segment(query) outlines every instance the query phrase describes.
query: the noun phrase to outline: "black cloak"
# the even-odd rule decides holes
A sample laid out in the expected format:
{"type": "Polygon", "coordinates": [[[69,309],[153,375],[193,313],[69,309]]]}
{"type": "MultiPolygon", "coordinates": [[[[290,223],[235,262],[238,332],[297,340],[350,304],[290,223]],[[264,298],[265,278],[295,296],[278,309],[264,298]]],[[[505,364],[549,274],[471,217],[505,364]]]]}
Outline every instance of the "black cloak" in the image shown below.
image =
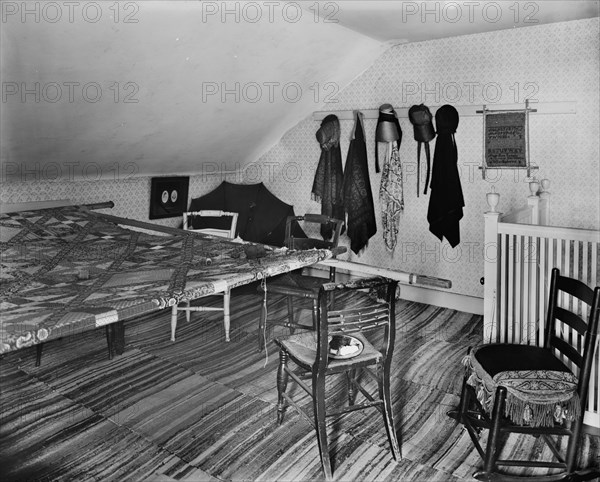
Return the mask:
{"type": "Polygon", "coordinates": [[[459,222],[463,215],[464,201],[457,164],[457,149],[454,136],[458,125],[459,119],[458,113],[455,108],[450,105],[444,105],[438,109],[435,115],[437,134],[433,163],[431,183],[430,187],[431,192],[427,216],[430,231],[441,240],[445,237],[454,249],[460,242],[459,222]]]}

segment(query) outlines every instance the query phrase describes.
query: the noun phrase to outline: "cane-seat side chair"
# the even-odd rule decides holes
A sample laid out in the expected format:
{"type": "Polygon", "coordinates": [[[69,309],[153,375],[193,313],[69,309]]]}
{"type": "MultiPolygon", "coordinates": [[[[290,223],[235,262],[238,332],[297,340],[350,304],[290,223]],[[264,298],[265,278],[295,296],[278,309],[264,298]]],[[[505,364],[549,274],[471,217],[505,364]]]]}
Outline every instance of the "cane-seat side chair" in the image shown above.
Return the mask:
{"type": "Polygon", "coordinates": [[[377,277],[359,279],[345,283],[325,283],[317,290],[317,331],[304,331],[274,339],[279,348],[279,366],[277,374],[278,403],[277,408],[277,421],[281,426],[287,406],[291,405],[315,427],[322,466],[326,479],[330,480],[333,476],[326,427],[326,417],[334,417],[352,411],[374,408],[381,413],[394,460],[402,458],[394,424],[390,388],[390,369],[395,340],[395,297],[397,281],[377,277]],[[351,358],[331,358],[329,348],[332,337],[341,335],[351,336],[361,340],[364,348],[358,355],[351,358]],[[336,408],[326,393],[326,379],[331,375],[344,375],[348,388],[348,405],[336,408]],[[288,382],[296,383],[312,398],[313,414],[312,418],[295,402],[287,390],[288,382]],[[329,294],[336,292],[340,296],[345,292],[344,298],[351,297],[352,309],[330,310],[329,294]],[[384,302],[376,301],[357,290],[383,287],[386,293],[384,302]],[[377,391],[369,387],[365,383],[374,379],[377,383],[377,391]],[[357,393],[363,394],[364,399],[357,403],[357,393]],[[295,365],[294,370],[289,366],[290,361],[295,365]],[[376,336],[377,342],[370,343],[368,339],[374,340],[376,336]]]}
{"type": "MultiPolygon", "coordinates": [[[[183,213],[183,229],[215,236],[227,238],[231,239],[235,238],[238,217],[238,213],[218,210],[201,210],[183,213]],[[204,227],[196,229],[193,227],[195,218],[200,218],[201,221],[216,222],[216,227],[204,227]],[[225,218],[229,218],[230,222],[229,227],[225,218]]],[[[186,321],[190,322],[191,312],[199,312],[222,311],[224,315],[224,322],[225,340],[230,342],[230,288],[225,291],[216,295],[223,295],[223,306],[221,307],[192,305],[189,301],[174,305],[171,310],[171,341],[175,341],[175,334],[177,326],[178,312],[185,311],[186,321]]],[[[202,222],[202,226],[206,226],[206,222],[202,222]]]]}
{"type": "Polygon", "coordinates": [[[554,267],[551,278],[543,346],[512,344],[486,344],[473,349],[463,361],[466,367],[459,407],[447,414],[464,425],[477,451],[483,460],[483,469],[473,474],[477,480],[523,480],[523,476],[517,476],[515,470],[500,467],[546,468],[545,474],[528,469],[528,480],[591,480],[600,476],[599,468],[576,469],[594,355],[597,344],[600,309],[600,286],[593,290],[579,280],[561,276],[559,270],[554,267]],[[552,455],[552,459],[537,457],[533,460],[500,459],[505,438],[510,432],[533,435],[544,441],[552,455]],[[486,447],[482,444],[479,437],[482,430],[489,430],[486,447]]]}
{"type": "MultiPolygon", "coordinates": [[[[262,306],[259,319],[258,336],[259,349],[262,350],[267,339],[266,333],[270,325],[281,325],[289,328],[293,335],[295,328],[309,328],[296,320],[297,314],[294,303],[294,299],[312,299],[312,330],[316,328],[316,317],[318,288],[324,283],[335,281],[335,268],[330,266],[328,278],[318,276],[301,274],[303,270],[298,270],[275,277],[266,281],[267,299],[262,306]],[[280,319],[268,320],[268,311],[282,301],[287,301],[287,317],[280,319]],[[276,295],[275,300],[271,300],[271,295],[276,295]],[[265,302],[269,300],[269,307],[265,302]]],[[[286,221],[286,227],[285,246],[289,249],[297,250],[318,249],[332,249],[338,247],[339,239],[343,224],[343,220],[332,218],[325,215],[311,214],[306,214],[302,216],[289,216],[286,221]],[[329,241],[313,237],[293,237],[292,232],[292,225],[296,222],[304,222],[305,227],[330,226],[333,234],[329,241]]],[[[259,285],[258,290],[264,294],[264,285],[259,285]]]]}

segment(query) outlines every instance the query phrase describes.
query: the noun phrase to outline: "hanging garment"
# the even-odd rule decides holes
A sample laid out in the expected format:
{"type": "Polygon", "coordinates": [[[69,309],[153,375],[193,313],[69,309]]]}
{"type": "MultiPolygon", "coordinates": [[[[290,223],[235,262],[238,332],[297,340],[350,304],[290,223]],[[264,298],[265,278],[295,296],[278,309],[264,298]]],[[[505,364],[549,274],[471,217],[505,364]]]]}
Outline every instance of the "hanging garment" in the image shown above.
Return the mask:
{"type": "Polygon", "coordinates": [[[365,248],[369,239],[377,232],[373,198],[370,183],[366,147],[362,122],[362,114],[358,111],[355,115],[355,123],[354,132],[349,147],[344,174],[343,190],[344,196],[344,210],[348,214],[347,227],[347,233],[351,240],[351,249],[356,255],[365,248]]]}
{"type": "Polygon", "coordinates": [[[454,249],[460,242],[459,222],[463,215],[464,200],[457,165],[457,149],[454,134],[457,128],[459,120],[458,112],[450,105],[444,105],[437,110],[435,117],[438,137],[435,148],[431,184],[431,192],[427,216],[430,231],[441,240],[445,237],[454,249]]]}
{"type": "Polygon", "coordinates": [[[394,250],[396,246],[400,215],[404,209],[402,168],[399,155],[399,149],[402,133],[396,113],[390,104],[384,104],[380,106],[378,123],[376,131],[376,141],[378,148],[375,155],[380,156],[380,147],[385,154],[379,194],[381,204],[384,243],[388,249],[394,250]]]}
{"type": "Polygon", "coordinates": [[[391,104],[382,104],[379,109],[379,113],[378,122],[376,127],[375,152],[375,163],[376,173],[380,173],[380,155],[379,148],[384,146],[383,151],[389,158],[388,145],[391,142],[396,142],[398,152],[402,136],[402,133],[396,113],[391,104]],[[380,147],[380,143],[385,144],[380,147]]]}
{"type": "MultiPolygon", "coordinates": [[[[321,214],[337,219],[344,219],[343,192],[343,175],[340,145],[340,128],[339,119],[334,115],[329,115],[324,118],[318,131],[316,137],[321,147],[321,153],[314,180],[312,190],[313,199],[321,203],[321,214]]],[[[330,240],[333,235],[333,227],[324,223],[321,227],[321,235],[324,240],[330,240]]]]}
{"type": "Polygon", "coordinates": [[[400,215],[404,209],[403,188],[403,178],[402,169],[397,144],[393,142],[389,144],[390,153],[389,158],[384,165],[381,181],[380,190],[380,198],[382,215],[383,235],[386,247],[390,250],[394,250],[397,243],[397,237],[399,229],[399,223],[400,215]]]}
{"type": "Polygon", "coordinates": [[[427,194],[427,190],[430,180],[430,152],[429,141],[433,140],[436,134],[432,122],[433,117],[428,107],[423,104],[418,105],[413,105],[408,112],[409,119],[413,126],[415,140],[418,142],[417,161],[417,197],[419,197],[420,187],[420,167],[421,145],[425,143],[425,151],[427,163],[427,170],[424,194],[427,194]]]}

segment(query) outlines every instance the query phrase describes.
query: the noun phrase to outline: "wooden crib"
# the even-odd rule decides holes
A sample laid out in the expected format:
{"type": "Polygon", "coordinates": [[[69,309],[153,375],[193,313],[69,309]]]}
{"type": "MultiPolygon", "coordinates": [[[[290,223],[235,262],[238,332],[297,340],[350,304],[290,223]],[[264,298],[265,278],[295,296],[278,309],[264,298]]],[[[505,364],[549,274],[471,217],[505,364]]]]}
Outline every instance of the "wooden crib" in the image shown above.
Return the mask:
{"type": "MultiPolygon", "coordinates": [[[[599,254],[600,231],[551,226],[549,180],[529,183],[531,192],[525,207],[504,215],[495,210],[498,200],[498,193],[487,194],[491,210],[485,213],[484,268],[484,343],[498,342],[528,344],[539,346],[543,344],[550,274],[553,267],[558,267],[562,275],[579,279],[592,288],[600,284],[599,254]]],[[[599,385],[600,365],[600,350],[597,345],[590,380],[590,390],[584,422],[590,427],[600,428],[600,389],[599,385]]],[[[582,315],[587,317],[586,307],[581,307],[582,315]]],[[[573,303],[568,298],[562,302],[573,303]]]]}

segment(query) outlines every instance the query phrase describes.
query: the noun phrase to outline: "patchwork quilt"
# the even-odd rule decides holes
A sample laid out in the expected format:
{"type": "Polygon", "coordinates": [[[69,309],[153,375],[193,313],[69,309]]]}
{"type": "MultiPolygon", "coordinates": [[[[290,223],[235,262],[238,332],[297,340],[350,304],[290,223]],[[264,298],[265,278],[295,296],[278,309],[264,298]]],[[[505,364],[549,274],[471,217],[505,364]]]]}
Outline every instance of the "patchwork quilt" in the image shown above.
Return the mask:
{"type": "MultiPolygon", "coordinates": [[[[166,234],[127,229],[119,225],[115,217],[91,211],[82,206],[68,207],[0,214],[0,354],[72,334],[78,333],[174,305],[181,301],[194,299],[313,264],[332,256],[329,250],[287,251],[267,249],[266,256],[255,259],[247,259],[243,245],[229,240],[181,230],[166,234]]],[[[152,224],[146,224],[148,230],[154,229],[152,224]]]]}

